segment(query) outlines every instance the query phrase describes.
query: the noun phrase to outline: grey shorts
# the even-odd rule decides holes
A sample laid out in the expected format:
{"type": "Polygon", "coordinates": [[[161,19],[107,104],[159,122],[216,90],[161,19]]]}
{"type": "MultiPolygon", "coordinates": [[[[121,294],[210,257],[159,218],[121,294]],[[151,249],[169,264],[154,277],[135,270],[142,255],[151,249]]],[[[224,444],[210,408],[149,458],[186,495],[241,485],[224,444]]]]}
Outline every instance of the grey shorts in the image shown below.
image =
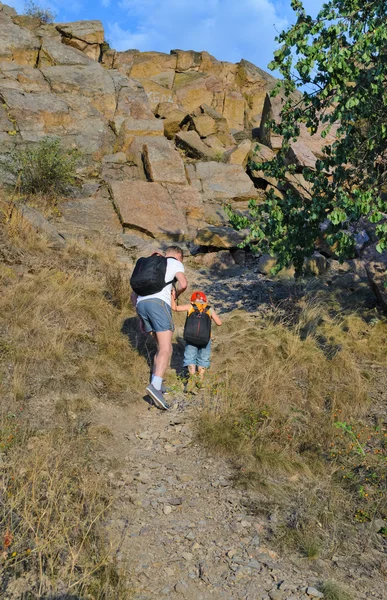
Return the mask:
{"type": "Polygon", "coordinates": [[[152,331],[157,332],[170,331],[174,331],[174,327],[171,308],[165,301],[155,298],[157,299],[140,300],[137,305],[137,313],[144,323],[145,331],[149,333],[152,331]]]}

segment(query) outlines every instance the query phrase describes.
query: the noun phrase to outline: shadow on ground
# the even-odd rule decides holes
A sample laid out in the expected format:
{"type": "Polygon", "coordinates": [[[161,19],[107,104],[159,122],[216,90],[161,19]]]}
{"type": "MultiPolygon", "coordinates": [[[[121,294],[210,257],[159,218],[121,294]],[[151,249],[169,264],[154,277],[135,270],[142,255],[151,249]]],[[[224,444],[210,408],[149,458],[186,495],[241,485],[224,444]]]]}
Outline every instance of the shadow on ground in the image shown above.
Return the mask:
{"type": "MultiPolygon", "coordinates": [[[[121,333],[126,336],[131,347],[136,350],[141,357],[145,359],[149,368],[149,375],[151,375],[154,356],[157,350],[157,344],[155,339],[152,335],[142,333],[139,327],[139,322],[137,317],[130,317],[125,319],[121,328],[121,333]]],[[[183,360],[184,350],[184,343],[182,339],[178,337],[176,341],[173,341],[172,348],[172,354],[170,366],[175,371],[178,376],[183,376],[184,374],[183,360]]]]}

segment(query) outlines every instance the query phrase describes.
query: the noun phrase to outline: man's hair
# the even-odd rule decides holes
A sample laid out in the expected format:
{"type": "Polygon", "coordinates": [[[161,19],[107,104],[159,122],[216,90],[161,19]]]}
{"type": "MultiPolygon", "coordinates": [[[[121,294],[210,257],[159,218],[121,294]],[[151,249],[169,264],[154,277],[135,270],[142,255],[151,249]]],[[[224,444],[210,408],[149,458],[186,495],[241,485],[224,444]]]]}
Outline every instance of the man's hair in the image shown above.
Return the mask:
{"type": "Polygon", "coordinates": [[[181,259],[184,256],[183,251],[180,247],[176,245],[177,246],[170,246],[166,249],[165,254],[176,254],[180,255],[181,259]]]}

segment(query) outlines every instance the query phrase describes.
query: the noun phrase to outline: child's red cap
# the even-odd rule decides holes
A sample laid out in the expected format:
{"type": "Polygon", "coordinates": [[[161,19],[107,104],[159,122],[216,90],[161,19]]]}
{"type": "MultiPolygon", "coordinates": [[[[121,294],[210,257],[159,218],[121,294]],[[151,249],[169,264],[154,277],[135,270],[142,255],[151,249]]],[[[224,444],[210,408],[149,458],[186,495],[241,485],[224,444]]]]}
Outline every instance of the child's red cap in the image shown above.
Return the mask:
{"type": "Polygon", "coordinates": [[[191,302],[197,302],[197,301],[206,303],[207,302],[207,298],[205,294],[204,293],[200,291],[195,291],[191,296],[191,302]]]}

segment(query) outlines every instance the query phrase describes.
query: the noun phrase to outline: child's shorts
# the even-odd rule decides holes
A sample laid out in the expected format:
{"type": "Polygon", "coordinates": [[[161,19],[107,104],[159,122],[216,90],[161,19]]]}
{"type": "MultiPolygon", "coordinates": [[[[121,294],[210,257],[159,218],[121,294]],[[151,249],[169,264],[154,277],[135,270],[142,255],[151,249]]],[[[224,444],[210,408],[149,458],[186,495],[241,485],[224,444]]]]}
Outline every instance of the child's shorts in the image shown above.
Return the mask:
{"type": "Polygon", "coordinates": [[[199,348],[190,344],[186,344],[185,348],[184,357],[184,367],[187,367],[189,365],[194,365],[205,368],[209,368],[210,364],[211,344],[211,339],[206,346],[199,348]]]}

